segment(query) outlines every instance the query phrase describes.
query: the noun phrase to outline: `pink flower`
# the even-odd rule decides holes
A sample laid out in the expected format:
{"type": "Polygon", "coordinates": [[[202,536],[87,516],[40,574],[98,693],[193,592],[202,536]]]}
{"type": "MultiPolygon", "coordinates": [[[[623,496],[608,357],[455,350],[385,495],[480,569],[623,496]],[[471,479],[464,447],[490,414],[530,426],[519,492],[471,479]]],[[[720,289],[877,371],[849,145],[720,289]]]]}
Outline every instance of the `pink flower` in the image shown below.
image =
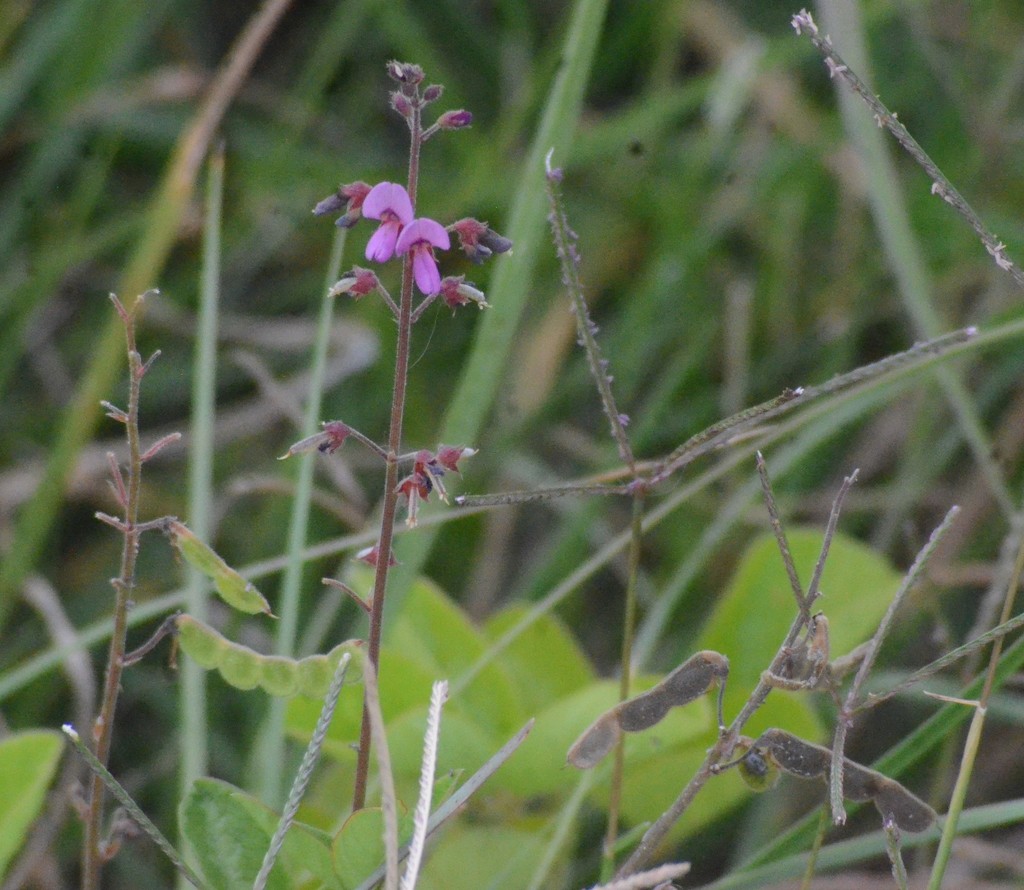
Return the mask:
{"type": "Polygon", "coordinates": [[[450,249],[450,238],[444,227],[435,221],[428,218],[420,218],[412,221],[402,229],[395,246],[395,253],[400,255],[411,251],[414,277],[419,290],[425,295],[430,296],[438,293],[442,284],[436,261],[433,254],[433,247],[445,250],[450,249]]]}
{"type": "Polygon", "coordinates": [[[373,187],[367,195],[362,205],[362,215],[368,218],[381,220],[381,224],[368,242],[365,255],[368,260],[382,263],[388,261],[395,254],[396,243],[403,228],[413,221],[413,210],[410,198],[404,187],[397,183],[383,182],[373,187]]]}

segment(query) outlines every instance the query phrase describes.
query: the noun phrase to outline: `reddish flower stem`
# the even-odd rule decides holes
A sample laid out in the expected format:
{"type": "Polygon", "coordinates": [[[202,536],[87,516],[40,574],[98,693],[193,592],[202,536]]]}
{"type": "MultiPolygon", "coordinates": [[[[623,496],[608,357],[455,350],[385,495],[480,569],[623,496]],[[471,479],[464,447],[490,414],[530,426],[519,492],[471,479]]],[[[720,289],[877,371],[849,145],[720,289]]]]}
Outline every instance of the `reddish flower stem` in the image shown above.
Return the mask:
{"type": "MultiPolygon", "coordinates": [[[[378,678],[379,659],[386,589],[391,559],[394,525],[398,502],[398,458],[400,454],[409,362],[413,300],[413,275],[412,252],[405,255],[400,298],[394,380],[380,533],[378,541],[378,555],[370,613],[368,657],[378,678]]],[[[371,748],[370,720],[365,697],[353,795],[353,811],[362,809],[365,803],[371,748]]],[[[420,150],[422,143],[421,116],[418,102],[414,102],[409,122],[411,138],[407,191],[414,208],[417,194],[420,150]]]]}

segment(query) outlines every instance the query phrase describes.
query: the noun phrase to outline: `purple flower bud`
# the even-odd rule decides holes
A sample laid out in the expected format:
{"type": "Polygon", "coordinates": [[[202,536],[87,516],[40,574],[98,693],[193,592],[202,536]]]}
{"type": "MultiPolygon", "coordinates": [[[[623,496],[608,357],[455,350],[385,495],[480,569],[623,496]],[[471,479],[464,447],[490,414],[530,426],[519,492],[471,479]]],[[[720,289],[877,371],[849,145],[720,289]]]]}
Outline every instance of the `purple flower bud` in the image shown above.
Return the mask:
{"type": "Polygon", "coordinates": [[[336,221],[336,225],[343,228],[348,228],[356,224],[362,215],[362,208],[364,201],[371,189],[367,183],[360,181],[340,186],[336,193],[320,201],[313,210],[314,215],[320,216],[335,213],[344,208],[346,213],[336,221]]]}
{"type": "Polygon", "coordinates": [[[438,118],[436,125],[439,129],[446,130],[451,130],[464,128],[472,125],[473,115],[468,111],[459,109],[445,112],[438,118]]]}
{"type": "Polygon", "coordinates": [[[423,103],[431,103],[440,98],[443,93],[443,85],[433,84],[427,87],[423,92],[423,103]]]}

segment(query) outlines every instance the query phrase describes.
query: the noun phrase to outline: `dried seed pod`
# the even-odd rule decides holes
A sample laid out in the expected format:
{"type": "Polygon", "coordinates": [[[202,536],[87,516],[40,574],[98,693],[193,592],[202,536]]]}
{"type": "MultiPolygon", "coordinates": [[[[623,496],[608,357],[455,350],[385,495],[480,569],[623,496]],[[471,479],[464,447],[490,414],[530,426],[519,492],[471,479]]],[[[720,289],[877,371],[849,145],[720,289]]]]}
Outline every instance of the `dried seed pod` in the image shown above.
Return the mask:
{"type": "Polygon", "coordinates": [[[566,762],[579,769],[589,769],[601,761],[614,747],[621,733],[616,710],[612,709],[602,715],[582,733],[569,749],[566,762]]]}
{"type": "Polygon", "coordinates": [[[899,783],[880,774],[880,785],[874,797],[874,803],[884,819],[890,819],[902,830],[912,832],[924,831],[935,823],[938,817],[935,811],[926,803],[920,799],[899,783]]]}
{"type": "MultiPolygon", "coordinates": [[[[843,763],[843,798],[858,802],[873,801],[884,819],[890,819],[902,830],[913,832],[924,831],[938,819],[935,811],[899,783],[876,771],[844,758],[843,763]]],[[[777,765],[780,770],[805,779],[821,778],[827,783],[832,761],[832,753],[828,748],[805,741],[781,729],[769,729],[756,740],[741,762],[754,758],[750,771],[756,777],[761,771],[761,758],[777,765]]]]}
{"type": "Polygon", "coordinates": [[[717,683],[723,684],[728,673],[728,659],[716,652],[705,650],[693,655],[651,689],[610,709],[599,717],[576,741],[568,752],[568,763],[582,769],[593,767],[614,747],[621,731],[634,732],[645,730],[659,723],[671,708],[689,703],[707,692],[717,683]]]}
{"type": "Polygon", "coordinates": [[[634,732],[650,728],[662,720],[670,708],[687,704],[709,691],[718,682],[723,683],[728,673],[728,658],[714,651],[704,650],[693,655],[650,690],[617,706],[620,727],[625,731],[634,732]]]}
{"type": "Polygon", "coordinates": [[[832,758],[829,749],[805,741],[781,729],[769,729],[762,734],[755,743],[752,750],[763,750],[785,772],[807,779],[828,776],[832,758]]]}

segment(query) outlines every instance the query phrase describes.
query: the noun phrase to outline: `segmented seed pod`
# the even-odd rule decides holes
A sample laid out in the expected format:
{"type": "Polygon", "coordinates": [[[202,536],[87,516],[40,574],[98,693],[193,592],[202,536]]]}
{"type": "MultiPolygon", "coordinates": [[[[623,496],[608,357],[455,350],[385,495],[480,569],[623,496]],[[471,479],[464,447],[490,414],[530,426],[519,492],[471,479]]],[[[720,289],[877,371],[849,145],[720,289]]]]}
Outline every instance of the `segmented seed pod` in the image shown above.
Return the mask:
{"type": "Polygon", "coordinates": [[[190,615],[182,614],[177,617],[176,622],[179,647],[201,667],[208,670],[216,668],[221,662],[229,645],[229,641],[212,628],[190,615]]]}
{"type": "Polygon", "coordinates": [[[884,819],[890,818],[901,830],[912,832],[924,831],[933,825],[938,817],[933,808],[920,799],[899,783],[881,775],[882,781],[874,798],[874,803],[884,819]]]}
{"type": "Polygon", "coordinates": [[[240,574],[229,566],[215,551],[202,541],[181,522],[173,520],[168,522],[167,529],[172,544],[183,559],[211,580],[217,592],[224,602],[243,613],[273,615],[267,601],[251,582],[246,581],[240,574]]]}
{"type": "Polygon", "coordinates": [[[289,697],[295,695],[299,690],[299,661],[281,656],[263,656],[260,664],[261,670],[258,685],[269,694],[276,697],[289,697]]]}
{"type": "Polygon", "coordinates": [[[261,655],[253,650],[235,643],[230,643],[217,668],[224,680],[230,685],[238,689],[245,691],[253,689],[261,685],[263,662],[266,657],[261,655]]]}
{"type": "Polygon", "coordinates": [[[568,763],[579,769],[588,769],[593,767],[603,759],[614,747],[620,735],[620,729],[615,709],[602,715],[582,733],[569,749],[567,756],[568,763]]]}

